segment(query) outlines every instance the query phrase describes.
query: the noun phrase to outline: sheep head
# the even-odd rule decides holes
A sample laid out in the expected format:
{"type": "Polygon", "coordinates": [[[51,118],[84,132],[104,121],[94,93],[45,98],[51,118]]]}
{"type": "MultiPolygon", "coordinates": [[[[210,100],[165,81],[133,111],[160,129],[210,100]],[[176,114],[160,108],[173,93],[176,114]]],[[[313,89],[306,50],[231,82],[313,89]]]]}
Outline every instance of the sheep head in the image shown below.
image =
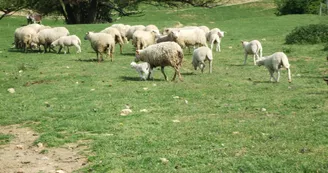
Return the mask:
{"type": "Polygon", "coordinates": [[[89,40],[90,38],[90,36],[89,35],[93,32],[88,31],[85,36],[84,39],[85,40],[89,40]]]}
{"type": "Polygon", "coordinates": [[[136,62],[131,62],[130,64],[133,69],[137,64],[136,62]]]}
{"type": "Polygon", "coordinates": [[[135,62],[139,62],[140,60],[140,51],[142,50],[136,50],[135,57],[135,62]]]}

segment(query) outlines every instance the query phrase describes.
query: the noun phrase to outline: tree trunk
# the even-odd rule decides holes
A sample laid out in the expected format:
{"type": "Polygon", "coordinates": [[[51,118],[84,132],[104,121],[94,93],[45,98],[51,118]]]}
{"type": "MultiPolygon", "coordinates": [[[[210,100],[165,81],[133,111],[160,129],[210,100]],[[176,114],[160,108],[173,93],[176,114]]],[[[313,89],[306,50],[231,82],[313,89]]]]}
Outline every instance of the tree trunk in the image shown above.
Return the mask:
{"type": "Polygon", "coordinates": [[[88,10],[88,15],[86,21],[88,23],[94,23],[96,19],[97,10],[98,0],[91,0],[89,9],[88,10]]]}

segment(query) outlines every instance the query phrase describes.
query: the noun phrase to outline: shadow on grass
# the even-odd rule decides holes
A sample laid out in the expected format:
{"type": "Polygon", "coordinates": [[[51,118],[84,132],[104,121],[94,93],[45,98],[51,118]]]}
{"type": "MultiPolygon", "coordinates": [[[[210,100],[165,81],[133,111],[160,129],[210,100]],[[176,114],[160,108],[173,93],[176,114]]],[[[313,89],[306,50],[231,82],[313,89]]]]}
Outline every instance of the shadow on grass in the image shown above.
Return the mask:
{"type": "Polygon", "coordinates": [[[252,81],[254,85],[255,84],[259,84],[264,83],[262,84],[266,83],[279,84],[277,82],[265,81],[252,81]]]}
{"type": "MultiPolygon", "coordinates": [[[[145,81],[140,79],[140,77],[136,77],[126,76],[121,76],[119,77],[125,81],[134,81],[147,82],[145,81]]],[[[146,80],[149,81],[163,81],[159,79],[149,79],[151,80],[146,80]]]]}
{"type": "Polygon", "coordinates": [[[123,53],[119,55],[126,56],[133,56],[134,58],[135,54],[136,53],[123,53]]]}
{"type": "Polygon", "coordinates": [[[27,52],[24,52],[23,49],[10,48],[9,47],[8,52],[14,52],[29,53],[43,53],[38,50],[32,50],[28,49],[27,52]]]}
{"type": "MultiPolygon", "coordinates": [[[[98,62],[98,59],[94,58],[90,59],[76,59],[73,61],[82,62],[98,62]]],[[[99,62],[102,62],[100,63],[104,62],[104,60],[99,62]]]]}
{"type": "MultiPolygon", "coordinates": [[[[181,75],[185,76],[198,75],[196,73],[192,72],[183,72],[185,73],[181,73],[181,75]]],[[[200,74],[201,74],[201,73],[200,72],[200,74]]]]}

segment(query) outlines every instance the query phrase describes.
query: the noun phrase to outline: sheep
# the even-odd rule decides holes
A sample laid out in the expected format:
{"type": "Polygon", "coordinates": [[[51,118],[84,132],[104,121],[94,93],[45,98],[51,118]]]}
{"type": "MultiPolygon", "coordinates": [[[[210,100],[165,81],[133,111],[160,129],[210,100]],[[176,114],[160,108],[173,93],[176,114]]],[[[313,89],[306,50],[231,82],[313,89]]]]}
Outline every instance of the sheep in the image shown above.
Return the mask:
{"type": "MultiPolygon", "coordinates": [[[[71,35],[69,36],[63,36],[51,43],[51,47],[54,47],[59,45],[60,47],[58,51],[59,54],[61,50],[61,49],[66,46],[69,54],[69,46],[75,46],[77,49],[77,53],[80,53],[81,51],[81,42],[79,38],[75,35],[71,35]]],[[[66,50],[64,52],[66,55],[66,50]]]]}
{"type": "Polygon", "coordinates": [[[159,33],[158,33],[155,31],[149,31],[137,30],[133,35],[133,39],[132,43],[136,49],[137,50],[146,48],[148,46],[156,43],[156,39],[159,37],[159,33]]]}
{"type": "Polygon", "coordinates": [[[131,64],[130,64],[132,68],[133,68],[139,73],[141,81],[142,80],[146,80],[146,76],[148,76],[150,68],[150,67],[149,63],[145,62],[137,64],[136,62],[131,62],[131,64]]]}
{"type": "Polygon", "coordinates": [[[126,35],[126,34],[128,30],[131,26],[130,25],[118,24],[113,24],[111,27],[118,29],[121,35],[122,39],[124,42],[124,43],[128,43],[128,41],[126,35]]]}
{"type": "Polygon", "coordinates": [[[211,51],[213,48],[214,44],[216,44],[216,51],[217,51],[221,52],[221,48],[220,45],[222,37],[224,37],[224,31],[221,31],[221,30],[217,28],[213,28],[207,35],[207,41],[209,41],[211,45],[211,51]]]}
{"type": "MultiPolygon", "coordinates": [[[[204,46],[208,47],[208,46],[206,42],[206,36],[204,31],[198,28],[193,28],[195,29],[187,29],[177,30],[170,31],[174,33],[174,36],[178,38],[177,40],[179,40],[179,45],[183,48],[187,46],[188,48],[191,46],[204,46]]],[[[190,48],[189,51],[190,53],[190,48]]]]}
{"type": "Polygon", "coordinates": [[[124,43],[122,39],[121,33],[120,32],[117,28],[109,27],[105,29],[99,32],[101,33],[105,33],[109,34],[115,39],[115,43],[120,45],[120,52],[122,55],[122,48],[124,43]]]}
{"type": "Polygon", "coordinates": [[[135,62],[143,61],[144,62],[148,62],[150,66],[150,71],[148,76],[148,80],[149,79],[152,72],[153,68],[159,66],[161,67],[161,71],[164,76],[165,80],[167,80],[167,77],[164,71],[164,67],[166,66],[170,66],[174,68],[175,69],[175,73],[171,81],[175,80],[177,74],[179,77],[180,81],[183,81],[182,77],[180,73],[180,70],[184,56],[183,52],[181,48],[177,43],[173,42],[163,42],[157,44],[151,45],[146,48],[142,50],[136,50],[135,62]]]}
{"type": "Polygon", "coordinates": [[[288,82],[291,82],[291,76],[290,65],[287,56],[282,52],[277,52],[273,54],[272,55],[263,57],[257,60],[256,61],[256,65],[260,66],[264,65],[268,70],[270,74],[270,80],[271,82],[273,78],[276,82],[279,82],[280,74],[280,68],[284,67],[287,69],[288,77],[288,82]],[[273,74],[275,74],[273,73],[277,72],[277,78],[275,78],[273,74]]]}
{"type": "Polygon", "coordinates": [[[256,60],[262,57],[262,53],[263,51],[261,43],[257,40],[253,40],[249,42],[245,41],[243,41],[241,42],[244,49],[245,55],[244,65],[246,65],[247,58],[248,54],[253,55],[254,63],[255,66],[256,64],[256,60]]]}
{"type": "Polygon", "coordinates": [[[133,37],[134,32],[138,30],[144,30],[146,27],[142,25],[133,25],[135,26],[130,26],[128,30],[127,29],[126,37],[128,41],[132,39],[133,37]]]}
{"type": "Polygon", "coordinates": [[[98,62],[103,61],[102,54],[102,53],[106,52],[105,53],[110,56],[112,62],[113,60],[113,56],[115,45],[115,41],[113,37],[110,34],[102,33],[87,32],[84,38],[85,40],[89,40],[91,44],[91,46],[96,52],[98,62]],[[100,60],[99,57],[99,53],[100,55],[100,60]]]}
{"type": "Polygon", "coordinates": [[[150,24],[151,25],[147,25],[144,30],[145,31],[154,31],[158,33],[159,34],[160,33],[158,27],[154,25],[150,24]]]}
{"type": "Polygon", "coordinates": [[[17,28],[14,33],[14,47],[17,48],[23,48],[23,40],[20,40],[24,37],[21,35],[25,35],[25,29],[29,28],[31,28],[27,30],[31,30],[31,29],[35,31],[36,33],[40,31],[41,30],[51,28],[50,26],[46,26],[38,24],[31,24],[29,25],[17,28]]]}
{"type": "Polygon", "coordinates": [[[47,48],[49,47],[49,53],[51,48],[51,46],[50,48],[51,43],[58,39],[59,38],[63,36],[67,36],[69,35],[69,31],[64,27],[53,27],[55,28],[45,29],[44,29],[39,32],[38,31],[37,38],[33,41],[36,43],[40,46],[41,45],[43,45],[44,49],[44,52],[47,52],[47,48]]]}
{"type": "Polygon", "coordinates": [[[205,61],[209,61],[209,73],[212,73],[212,63],[213,59],[212,50],[210,48],[206,47],[202,46],[204,47],[200,47],[194,50],[193,54],[193,58],[192,63],[194,67],[195,70],[197,70],[199,66],[199,69],[200,67],[202,74],[205,67],[205,61]]]}
{"type": "Polygon", "coordinates": [[[177,35],[174,34],[174,32],[171,32],[167,35],[160,36],[156,39],[156,43],[166,42],[171,41],[178,42],[177,38],[178,39],[177,35]]]}
{"type": "Polygon", "coordinates": [[[29,27],[20,27],[22,28],[17,28],[15,32],[15,47],[18,48],[23,48],[23,52],[27,52],[27,49],[30,48],[31,50],[31,45],[35,38],[36,38],[37,34],[37,33],[33,28],[29,27]]]}

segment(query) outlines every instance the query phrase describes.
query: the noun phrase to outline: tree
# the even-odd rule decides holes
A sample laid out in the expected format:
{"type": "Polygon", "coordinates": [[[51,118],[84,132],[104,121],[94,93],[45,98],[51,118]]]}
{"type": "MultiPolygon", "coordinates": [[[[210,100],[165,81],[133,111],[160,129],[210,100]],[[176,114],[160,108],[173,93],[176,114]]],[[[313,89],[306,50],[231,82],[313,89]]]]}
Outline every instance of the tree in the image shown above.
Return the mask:
{"type": "Polygon", "coordinates": [[[321,3],[325,2],[327,0],[275,0],[275,4],[277,5],[277,10],[276,15],[298,14],[318,14],[319,10],[320,4],[321,3]]]}
{"type": "Polygon", "coordinates": [[[8,15],[13,12],[18,11],[26,7],[26,3],[25,0],[12,0],[14,1],[8,0],[0,0],[0,11],[4,13],[0,16],[0,20],[4,17],[8,15]]]}
{"type": "MultiPolygon", "coordinates": [[[[33,10],[45,15],[53,13],[59,13],[63,15],[67,24],[89,23],[104,22],[112,22],[114,13],[116,13],[120,16],[128,16],[134,14],[142,14],[138,9],[138,5],[141,3],[146,3],[154,5],[166,5],[179,7],[183,4],[187,4],[193,6],[210,7],[217,5],[216,1],[222,1],[220,0],[10,0],[13,1],[26,1],[26,7],[33,10]]],[[[5,0],[0,0],[1,1],[7,1],[5,0]]]]}

